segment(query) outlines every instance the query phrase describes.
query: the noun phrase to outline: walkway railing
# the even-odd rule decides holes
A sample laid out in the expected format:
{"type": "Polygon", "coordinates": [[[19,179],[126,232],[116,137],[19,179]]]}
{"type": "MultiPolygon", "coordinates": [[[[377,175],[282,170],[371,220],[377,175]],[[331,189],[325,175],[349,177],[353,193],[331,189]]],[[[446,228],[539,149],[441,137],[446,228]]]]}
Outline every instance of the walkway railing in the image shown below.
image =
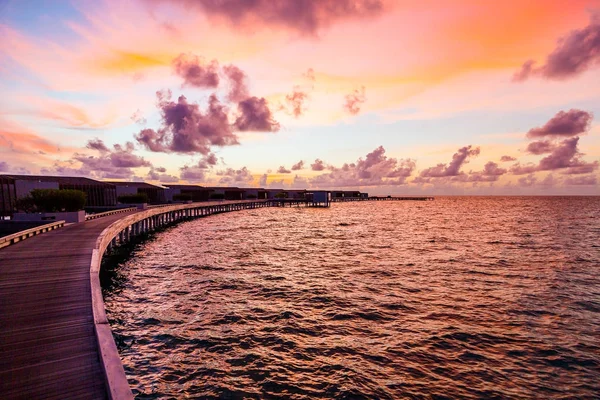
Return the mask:
{"type": "Polygon", "coordinates": [[[136,207],[131,207],[127,208],[123,208],[104,212],[87,215],[86,216],[86,221],[111,215],[133,211],[137,209],[136,207]]]}
{"type": "Polygon", "coordinates": [[[246,201],[226,201],[207,203],[198,203],[175,205],[144,210],[124,217],[106,228],[99,236],[93,251],[90,269],[90,275],[93,318],[100,356],[110,399],[129,399],[133,398],[116,345],[113,338],[106,314],[102,294],[99,275],[103,253],[114,247],[131,241],[135,236],[147,233],[168,225],[183,221],[220,213],[239,210],[281,206],[281,202],[277,200],[250,200],[246,201]]]}
{"type": "Polygon", "coordinates": [[[22,231],[6,236],[0,238],[0,248],[6,247],[10,245],[40,234],[63,227],[66,221],[62,220],[32,228],[22,231]]]}

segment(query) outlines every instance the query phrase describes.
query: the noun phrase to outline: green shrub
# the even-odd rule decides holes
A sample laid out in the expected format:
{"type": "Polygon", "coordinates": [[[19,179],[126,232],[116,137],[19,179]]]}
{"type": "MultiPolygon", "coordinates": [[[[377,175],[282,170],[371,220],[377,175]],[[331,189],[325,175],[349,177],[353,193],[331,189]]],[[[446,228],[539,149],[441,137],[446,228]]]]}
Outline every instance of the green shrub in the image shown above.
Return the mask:
{"type": "Polygon", "coordinates": [[[30,195],[19,199],[17,202],[17,209],[27,212],[70,212],[82,210],[86,201],[86,195],[84,192],[77,190],[40,189],[35,189],[31,191],[30,195]]]}
{"type": "Polygon", "coordinates": [[[118,197],[118,201],[123,204],[133,204],[148,203],[148,195],[145,193],[138,193],[136,194],[132,194],[122,195],[118,197]]]}
{"type": "Polygon", "coordinates": [[[288,195],[284,192],[280,192],[278,193],[273,197],[280,199],[286,198],[287,196],[288,195]]]}
{"type": "Polygon", "coordinates": [[[225,197],[226,196],[222,193],[211,193],[210,195],[210,199],[224,199],[225,197]]]}
{"type": "Polygon", "coordinates": [[[192,200],[192,198],[191,194],[176,194],[173,196],[173,200],[176,201],[188,201],[192,200]]]}

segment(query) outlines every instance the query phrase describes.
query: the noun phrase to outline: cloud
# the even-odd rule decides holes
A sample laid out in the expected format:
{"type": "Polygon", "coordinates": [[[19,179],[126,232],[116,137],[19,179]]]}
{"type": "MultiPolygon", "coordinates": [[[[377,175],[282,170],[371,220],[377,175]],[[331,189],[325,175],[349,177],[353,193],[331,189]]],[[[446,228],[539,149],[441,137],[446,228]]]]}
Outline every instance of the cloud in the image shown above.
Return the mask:
{"type": "Polygon", "coordinates": [[[586,176],[582,176],[570,177],[564,180],[565,185],[595,185],[599,182],[598,181],[597,177],[594,175],[584,175],[586,176]]]}
{"type": "Polygon", "coordinates": [[[570,137],[582,134],[589,130],[593,118],[593,114],[588,112],[576,109],[572,109],[568,111],[560,111],[544,125],[540,127],[530,129],[527,134],[527,137],[531,138],[546,137],[570,137]]]}
{"type": "Polygon", "coordinates": [[[254,180],[253,176],[247,168],[248,167],[243,167],[243,168],[236,170],[232,168],[228,168],[222,171],[219,171],[215,174],[218,176],[222,176],[218,183],[229,184],[237,184],[250,182],[254,180]]]}
{"type": "Polygon", "coordinates": [[[4,161],[0,161],[0,172],[3,173],[11,173],[20,175],[24,175],[31,174],[31,171],[25,168],[21,167],[10,167],[8,163],[4,161]]]}
{"type": "Polygon", "coordinates": [[[502,162],[507,162],[516,161],[516,158],[511,156],[505,155],[503,155],[500,160],[502,162]]]}
{"type": "Polygon", "coordinates": [[[292,171],[302,170],[304,167],[304,162],[305,161],[301,160],[300,161],[293,165],[291,168],[292,171]]]}
{"type": "Polygon", "coordinates": [[[185,7],[200,7],[207,15],[223,18],[234,26],[240,26],[244,27],[251,26],[255,28],[266,26],[277,26],[291,29],[305,35],[314,35],[321,29],[329,26],[337,21],[352,18],[367,18],[379,15],[385,10],[388,2],[384,0],[280,0],[276,1],[266,0],[178,0],[185,7]]]}
{"type": "Polygon", "coordinates": [[[534,68],[535,61],[531,60],[524,63],[520,70],[515,73],[512,80],[519,81],[523,81],[533,76],[539,76],[549,79],[560,80],[574,77],[600,64],[600,13],[597,12],[592,14],[589,25],[581,29],[573,30],[563,37],[558,40],[556,47],[547,57],[544,65],[534,68]]]}
{"type": "Polygon", "coordinates": [[[234,124],[235,130],[242,131],[273,132],[279,131],[280,125],[274,118],[271,111],[268,106],[266,99],[253,96],[239,102],[238,105],[238,116],[234,124]]]}
{"type": "Polygon", "coordinates": [[[137,109],[132,115],[130,118],[133,121],[137,124],[141,125],[145,125],[147,122],[147,120],[145,119],[141,110],[137,109]]]}
{"type": "Polygon", "coordinates": [[[205,168],[201,168],[197,166],[188,166],[186,165],[179,170],[181,170],[180,177],[183,180],[194,182],[201,182],[206,180],[207,171],[205,168]]]}
{"type": "Polygon", "coordinates": [[[500,168],[497,163],[491,161],[486,163],[483,170],[475,172],[470,171],[468,175],[458,175],[453,178],[459,178],[456,180],[462,180],[468,182],[494,182],[498,180],[501,176],[507,173],[507,169],[500,168]]]}
{"type": "Polygon", "coordinates": [[[297,118],[301,116],[306,110],[304,103],[307,98],[308,98],[308,94],[300,89],[301,88],[296,87],[291,94],[286,95],[285,100],[287,104],[291,109],[290,113],[297,118]]]}
{"type": "Polygon", "coordinates": [[[365,89],[363,85],[360,89],[356,89],[351,93],[346,95],[345,98],[344,109],[352,115],[355,115],[359,113],[362,105],[366,100],[365,89]]]}
{"type": "Polygon", "coordinates": [[[322,171],[326,168],[323,161],[317,158],[313,164],[311,164],[311,169],[314,171],[322,171]]]}
{"type": "Polygon", "coordinates": [[[529,143],[526,149],[527,152],[533,154],[538,155],[552,152],[555,148],[555,144],[547,140],[543,140],[541,141],[536,141],[529,143]]]}
{"type": "Polygon", "coordinates": [[[213,89],[219,87],[219,66],[216,60],[206,63],[196,55],[182,53],[172,61],[173,68],[176,74],[182,78],[184,82],[182,86],[196,87],[197,88],[213,89]]]}
{"type": "Polygon", "coordinates": [[[530,174],[528,176],[519,178],[518,181],[518,185],[524,187],[530,187],[536,184],[537,180],[537,179],[534,175],[530,174]]]}
{"type": "Polygon", "coordinates": [[[308,68],[308,69],[303,75],[303,77],[310,81],[314,83],[316,80],[315,72],[313,68],[308,68]]]}
{"type": "Polygon", "coordinates": [[[112,149],[105,145],[103,141],[99,139],[92,139],[87,142],[86,147],[97,152],[99,155],[92,155],[75,152],[68,161],[57,161],[50,167],[41,169],[41,173],[46,174],[54,174],[70,176],[85,176],[100,179],[106,178],[111,179],[131,179],[134,175],[133,168],[148,167],[152,168],[152,164],[142,157],[132,154],[135,149],[133,143],[128,142],[124,145],[114,144],[112,149]]]}
{"type": "Polygon", "coordinates": [[[433,178],[452,177],[461,174],[460,169],[467,161],[468,157],[472,156],[476,156],[480,154],[480,148],[469,145],[461,148],[454,154],[452,160],[448,165],[440,163],[434,167],[427,168],[420,173],[420,178],[433,178]]]}
{"type": "Polygon", "coordinates": [[[96,138],[96,139],[89,140],[85,146],[89,149],[100,151],[102,153],[110,152],[109,148],[106,146],[102,140],[96,138]]]}
{"type": "Polygon", "coordinates": [[[179,181],[178,177],[172,175],[166,174],[166,169],[163,167],[155,167],[151,168],[146,177],[149,180],[162,182],[167,183],[174,183],[179,181]]]}
{"type": "Polygon", "coordinates": [[[214,94],[210,96],[207,110],[203,113],[197,104],[189,103],[184,95],[180,96],[177,102],[171,101],[171,90],[163,92],[157,92],[158,106],[162,119],[162,126],[158,130],[150,129],[145,129],[139,132],[135,137],[137,141],[151,151],[157,152],[198,153],[206,155],[210,152],[211,146],[225,146],[239,144],[237,136],[233,133],[228,120],[226,107],[222,105],[214,94]]]}
{"type": "Polygon", "coordinates": [[[516,175],[530,174],[539,171],[545,171],[564,170],[563,173],[572,175],[586,173],[596,170],[599,164],[597,161],[590,163],[584,161],[580,158],[582,154],[578,150],[579,137],[573,137],[562,141],[554,147],[551,153],[547,156],[541,159],[538,164],[531,164],[521,165],[519,162],[511,167],[510,172],[516,175]]]}
{"type": "Polygon", "coordinates": [[[229,92],[227,97],[229,101],[238,102],[243,100],[249,97],[249,93],[247,85],[247,76],[241,69],[234,65],[227,65],[223,67],[223,72],[228,79],[230,88],[229,92]]]}
{"type": "MultiPolygon", "coordinates": [[[[315,176],[309,180],[311,185],[315,187],[327,188],[344,187],[379,186],[394,185],[401,185],[406,183],[406,179],[411,176],[416,166],[415,161],[410,159],[399,159],[387,157],[383,145],[379,147],[367,154],[365,158],[359,158],[356,162],[343,164],[341,167],[331,167],[331,172],[315,176]]],[[[313,166],[316,164],[325,168],[321,160],[317,160],[313,166]]]]}
{"type": "Polygon", "coordinates": [[[284,166],[280,166],[278,170],[277,169],[277,173],[283,174],[287,174],[291,173],[291,170],[286,169],[284,166]]]}

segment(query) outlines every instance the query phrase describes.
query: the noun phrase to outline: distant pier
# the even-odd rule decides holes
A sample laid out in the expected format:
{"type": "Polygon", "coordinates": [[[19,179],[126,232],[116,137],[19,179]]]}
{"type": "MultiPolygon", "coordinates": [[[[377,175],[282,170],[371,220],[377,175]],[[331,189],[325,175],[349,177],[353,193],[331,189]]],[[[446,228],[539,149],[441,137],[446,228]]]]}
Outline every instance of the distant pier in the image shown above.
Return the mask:
{"type": "Polygon", "coordinates": [[[433,197],[413,197],[385,196],[372,196],[370,197],[350,197],[332,198],[330,202],[343,202],[366,201],[432,201],[436,199],[433,197]]]}

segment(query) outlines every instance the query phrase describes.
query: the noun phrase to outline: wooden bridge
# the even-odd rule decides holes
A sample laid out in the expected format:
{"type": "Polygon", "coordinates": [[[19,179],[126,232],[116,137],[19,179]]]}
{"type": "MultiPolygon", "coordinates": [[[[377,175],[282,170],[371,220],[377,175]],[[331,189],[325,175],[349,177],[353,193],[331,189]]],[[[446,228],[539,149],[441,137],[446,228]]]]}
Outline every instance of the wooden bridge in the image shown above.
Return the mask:
{"type": "Polygon", "coordinates": [[[303,200],[269,200],[225,201],[165,206],[140,211],[132,209],[106,213],[98,218],[88,218],[87,222],[66,225],[58,229],[15,242],[0,250],[0,395],[8,399],[73,399],[129,399],[133,397],[123,369],[104,309],[99,277],[101,259],[106,250],[129,241],[134,237],[177,222],[229,211],[267,207],[298,206],[329,206],[329,202],[319,203],[303,200]]]}
{"type": "MultiPolygon", "coordinates": [[[[260,200],[256,201],[226,201],[177,205],[138,211],[131,210],[88,220],[83,223],[68,225],[56,230],[28,238],[0,250],[0,393],[3,399],[28,399],[40,398],[49,399],[130,399],[132,395],[105,314],[98,274],[102,256],[107,249],[128,241],[134,236],[177,222],[224,212],[292,204],[278,200],[260,200]]],[[[308,202],[302,201],[294,205],[311,206],[308,202]]]]}

